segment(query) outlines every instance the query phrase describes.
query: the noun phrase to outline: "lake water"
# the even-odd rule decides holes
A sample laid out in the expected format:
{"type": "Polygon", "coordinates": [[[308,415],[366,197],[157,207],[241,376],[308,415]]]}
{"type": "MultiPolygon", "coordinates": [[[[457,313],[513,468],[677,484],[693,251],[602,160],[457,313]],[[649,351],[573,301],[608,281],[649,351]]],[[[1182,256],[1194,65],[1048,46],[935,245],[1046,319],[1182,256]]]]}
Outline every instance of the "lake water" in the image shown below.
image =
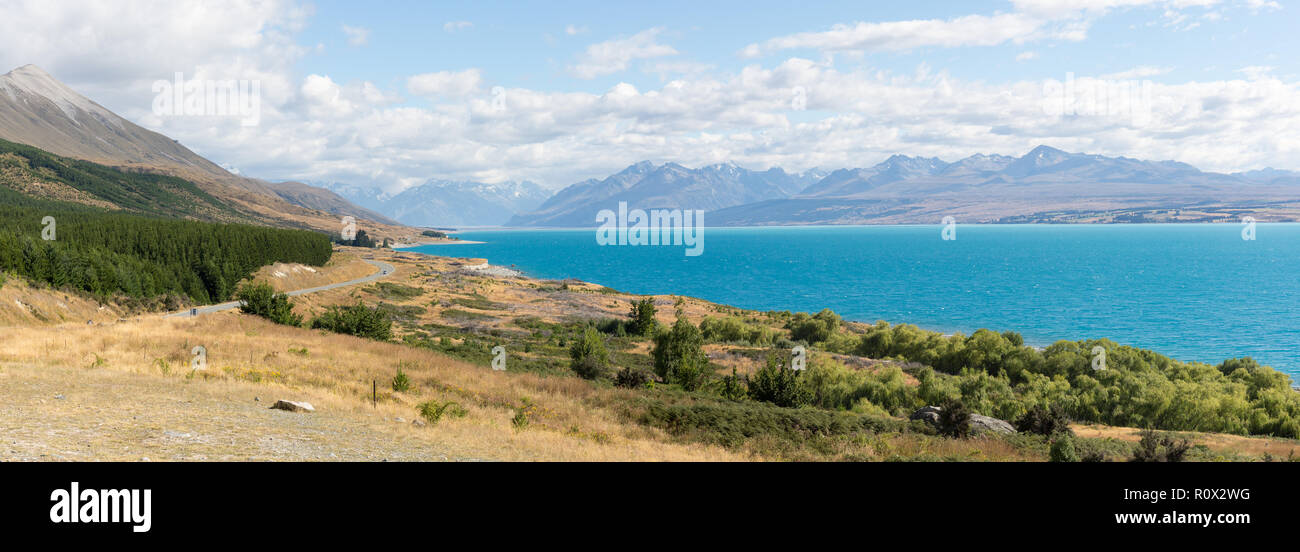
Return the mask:
{"type": "Polygon", "coordinates": [[[554,279],[572,277],[639,294],[681,294],[755,310],[815,311],[829,307],[849,320],[911,323],[933,331],[969,333],[979,328],[1019,331],[1029,344],[1044,346],[1060,339],[1109,338],[1117,342],[1154,350],[1179,359],[1217,363],[1228,357],[1250,356],[1296,377],[1300,372],[1300,224],[1258,224],[1254,241],[1244,240],[1238,224],[1181,224],[1173,225],[962,225],[953,240],[942,240],[940,226],[707,228],[703,255],[687,257],[683,246],[599,246],[593,230],[501,230],[461,232],[457,237],[486,243],[420,246],[409,250],[444,256],[485,258],[495,265],[512,265],[534,277],[554,279]]]}

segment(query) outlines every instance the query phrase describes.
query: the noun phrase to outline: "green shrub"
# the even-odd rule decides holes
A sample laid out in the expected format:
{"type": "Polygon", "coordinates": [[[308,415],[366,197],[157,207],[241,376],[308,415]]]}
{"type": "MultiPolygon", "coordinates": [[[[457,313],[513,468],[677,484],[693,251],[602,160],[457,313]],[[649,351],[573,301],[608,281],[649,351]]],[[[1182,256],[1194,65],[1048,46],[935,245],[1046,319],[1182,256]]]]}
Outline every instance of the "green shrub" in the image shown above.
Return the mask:
{"type": "Polygon", "coordinates": [[[787,325],[787,329],[791,330],[792,340],[801,341],[812,344],[828,340],[840,326],[841,319],[838,315],[829,309],[824,309],[817,314],[810,316],[806,313],[797,313],[787,325]]]}
{"type": "Polygon", "coordinates": [[[1192,444],[1187,439],[1177,438],[1167,435],[1159,435],[1155,431],[1148,429],[1141,432],[1141,439],[1133,453],[1132,462],[1180,462],[1184,460],[1187,453],[1192,444]]]}
{"type": "Polygon", "coordinates": [[[731,374],[722,378],[719,387],[719,395],[726,400],[735,401],[742,401],[748,397],[747,379],[737,375],[737,371],[734,367],[731,374]]]}
{"type": "Polygon", "coordinates": [[[383,341],[391,340],[392,336],[391,321],[381,309],[368,307],[363,304],[359,303],[351,306],[331,306],[324,313],[312,320],[311,329],[326,329],[334,332],[383,341]]]}
{"type": "Polygon", "coordinates": [[[1049,456],[1051,462],[1080,462],[1080,457],[1075,448],[1073,437],[1063,433],[1054,438],[1051,444],[1049,456]]]}
{"type": "Polygon", "coordinates": [[[1058,433],[1073,434],[1069,426],[1069,421],[1059,404],[1053,404],[1049,409],[1040,405],[1036,405],[1019,418],[1015,420],[1014,425],[1018,432],[1051,436],[1058,433]]]}
{"type": "Polygon", "coordinates": [[[615,381],[615,386],[626,388],[638,388],[646,386],[651,380],[651,374],[643,369],[629,366],[622,369],[616,374],[615,381]]]}
{"type": "Polygon", "coordinates": [[[391,381],[391,387],[394,392],[405,392],[411,390],[411,382],[409,378],[400,367],[397,370],[396,374],[391,381]]]}
{"type": "Polygon", "coordinates": [[[420,415],[431,424],[435,424],[439,422],[445,414],[454,417],[463,417],[468,413],[462,406],[455,402],[451,401],[440,403],[434,400],[431,400],[418,404],[417,409],[420,415]]]}
{"type": "Polygon", "coordinates": [[[627,325],[627,333],[632,335],[643,336],[654,335],[657,328],[656,313],[653,297],[647,297],[640,300],[634,301],[632,303],[629,315],[630,320],[627,325]]]}
{"type": "Polygon", "coordinates": [[[760,368],[748,382],[748,394],[754,400],[773,403],[778,406],[795,408],[808,405],[811,401],[812,397],[800,376],[801,372],[788,367],[788,356],[781,352],[773,351],[769,356],[764,367],[760,368]]]}
{"type": "Polygon", "coordinates": [[[971,416],[964,403],[959,399],[947,399],[941,406],[941,410],[939,414],[938,431],[943,435],[955,438],[966,438],[971,434],[970,422],[971,416]]]}
{"type": "Polygon", "coordinates": [[[711,342],[738,342],[745,343],[755,346],[770,346],[774,342],[775,336],[771,329],[760,325],[750,324],[737,317],[731,316],[722,318],[706,317],[700,324],[700,329],[705,340],[711,342]]]}
{"type": "Polygon", "coordinates": [[[684,317],[679,317],[670,330],[658,333],[655,337],[652,353],[656,375],[666,382],[679,384],[682,388],[691,391],[698,389],[706,382],[711,373],[708,359],[703,350],[703,338],[699,330],[684,317]]]}
{"type": "Polygon", "coordinates": [[[298,326],[302,325],[302,317],[293,313],[293,307],[288,295],[275,293],[273,288],[267,283],[248,283],[240,287],[236,293],[236,297],[240,302],[240,310],[245,313],[260,316],[280,324],[298,326]]]}
{"type": "Polygon", "coordinates": [[[610,370],[609,363],[609,354],[601,334],[593,327],[588,327],[579,338],[575,339],[570,349],[570,367],[576,374],[585,379],[593,380],[607,377],[610,370]]]}

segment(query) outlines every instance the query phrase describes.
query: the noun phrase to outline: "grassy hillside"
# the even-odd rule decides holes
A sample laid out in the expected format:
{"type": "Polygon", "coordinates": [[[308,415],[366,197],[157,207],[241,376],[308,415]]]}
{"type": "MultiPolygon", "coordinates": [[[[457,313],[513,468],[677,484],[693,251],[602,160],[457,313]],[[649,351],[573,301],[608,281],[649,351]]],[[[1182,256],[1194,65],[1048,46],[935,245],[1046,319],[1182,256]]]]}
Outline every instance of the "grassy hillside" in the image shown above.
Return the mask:
{"type": "Polygon", "coordinates": [[[173,218],[231,222],[252,222],[253,218],[205,192],[189,181],[174,177],[155,174],[125,172],[93,163],[61,157],[30,146],[0,140],[0,186],[34,198],[55,200],[132,213],[173,218]]]}

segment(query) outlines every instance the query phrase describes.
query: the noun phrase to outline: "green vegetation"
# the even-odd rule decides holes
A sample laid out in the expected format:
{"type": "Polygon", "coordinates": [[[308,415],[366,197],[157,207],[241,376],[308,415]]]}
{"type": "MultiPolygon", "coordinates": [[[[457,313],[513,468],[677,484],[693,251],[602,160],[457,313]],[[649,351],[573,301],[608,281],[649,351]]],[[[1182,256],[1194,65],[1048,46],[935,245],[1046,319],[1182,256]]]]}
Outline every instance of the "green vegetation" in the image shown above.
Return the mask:
{"type": "Polygon", "coordinates": [[[399,366],[394,377],[391,379],[391,387],[394,392],[405,392],[410,390],[412,386],[410,379],[401,367],[399,366]]]}
{"type": "Polygon", "coordinates": [[[703,337],[698,328],[692,324],[683,316],[678,318],[670,330],[658,333],[654,338],[654,345],[652,351],[653,364],[655,372],[662,380],[680,385],[684,389],[691,391],[698,389],[705,383],[713,371],[703,350],[703,337]]]}
{"type": "Polygon", "coordinates": [[[592,380],[605,379],[609,374],[609,354],[604,342],[603,336],[594,327],[588,327],[580,339],[575,339],[570,349],[571,365],[571,370],[582,378],[592,380]]]}
{"type": "MultiPolygon", "coordinates": [[[[88,202],[101,203],[106,201],[127,212],[158,217],[253,222],[253,219],[203,191],[192,183],[177,177],[135,172],[127,172],[94,163],[57,156],[31,146],[0,140],[0,188],[21,190],[32,181],[63,184],[86,194],[88,202]]],[[[10,198],[4,198],[3,204],[16,205],[10,198]]],[[[64,222],[60,219],[60,231],[64,222]]]]}
{"type": "Polygon", "coordinates": [[[812,397],[801,376],[801,372],[788,368],[788,356],[775,352],[769,356],[765,365],[757,371],[748,383],[748,395],[755,400],[772,403],[778,406],[796,408],[810,404],[812,397]]]}
{"type": "Polygon", "coordinates": [[[79,289],[104,298],[116,294],[145,299],[166,294],[183,295],[200,305],[227,300],[235,290],[236,284],[264,265],[279,262],[293,262],[319,266],[327,263],[332,253],[327,236],[319,233],[234,224],[222,224],[153,218],[108,212],[65,203],[34,200],[0,187],[0,257],[0,268],[52,286],[79,289]],[[54,217],[55,240],[43,240],[44,217],[54,217]]]}
{"type": "Polygon", "coordinates": [[[706,341],[711,342],[739,343],[755,346],[771,346],[775,340],[775,333],[769,328],[762,325],[749,323],[739,317],[729,316],[727,317],[706,317],[700,324],[700,329],[706,341]]]}
{"type": "Polygon", "coordinates": [[[298,326],[302,325],[302,317],[293,312],[293,307],[288,295],[275,293],[272,287],[265,283],[250,283],[242,286],[236,291],[236,298],[241,302],[240,310],[245,313],[261,316],[279,324],[298,326]]]}
{"type": "Polygon", "coordinates": [[[425,419],[430,424],[435,424],[439,422],[445,414],[454,417],[463,417],[468,413],[461,405],[453,401],[449,401],[442,403],[435,400],[431,400],[418,404],[417,409],[421,417],[425,419]]]}
{"type": "Polygon", "coordinates": [[[1143,431],[1141,439],[1132,457],[1132,462],[1180,462],[1184,460],[1191,446],[1189,440],[1177,438],[1167,435],[1160,435],[1149,429],[1143,431]]]}
{"type": "Polygon", "coordinates": [[[935,398],[960,396],[974,411],[1014,421],[1035,406],[1056,405],[1071,419],[1122,426],[1242,434],[1266,434],[1292,438],[1300,436],[1300,396],[1291,389],[1288,377],[1249,358],[1227,360],[1217,365],[1176,361],[1154,352],[1116,344],[1108,340],[1060,341],[1040,351],[1026,346],[1017,334],[980,330],[967,337],[962,335],[944,336],[908,325],[891,326],[881,321],[856,340],[852,353],[872,358],[891,358],[932,367],[942,373],[915,372],[922,383],[910,405],[937,404],[935,398]],[[1106,352],[1106,370],[1092,369],[1092,348],[1101,346],[1106,352]]]}
{"type": "Polygon", "coordinates": [[[433,230],[425,230],[421,232],[421,236],[436,238],[447,238],[448,236],[445,232],[433,230]]]}
{"type": "Polygon", "coordinates": [[[392,339],[392,322],[382,310],[365,306],[360,303],[350,306],[330,306],[324,313],[312,320],[311,329],[326,329],[337,333],[341,333],[383,341],[392,339]]]}
{"type": "Polygon", "coordinates": [[[627,323],[626,330],[628,334],[640,336],[652,336],[657,330],[656,311],[653,297],[647,297],[632,303],[629,315],[630,321],[627,323]]]}

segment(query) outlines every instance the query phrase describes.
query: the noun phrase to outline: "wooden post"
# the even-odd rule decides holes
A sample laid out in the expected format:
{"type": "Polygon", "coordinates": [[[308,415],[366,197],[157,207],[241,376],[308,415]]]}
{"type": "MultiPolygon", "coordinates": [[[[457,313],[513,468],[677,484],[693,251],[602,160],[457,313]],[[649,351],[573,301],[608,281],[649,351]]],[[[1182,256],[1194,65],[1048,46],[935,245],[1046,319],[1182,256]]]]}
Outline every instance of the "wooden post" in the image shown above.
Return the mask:
{"type": "Polygon", "coordinates": [[[377,380],[372,380],[372,408],[377,408],[377,380]]]}

